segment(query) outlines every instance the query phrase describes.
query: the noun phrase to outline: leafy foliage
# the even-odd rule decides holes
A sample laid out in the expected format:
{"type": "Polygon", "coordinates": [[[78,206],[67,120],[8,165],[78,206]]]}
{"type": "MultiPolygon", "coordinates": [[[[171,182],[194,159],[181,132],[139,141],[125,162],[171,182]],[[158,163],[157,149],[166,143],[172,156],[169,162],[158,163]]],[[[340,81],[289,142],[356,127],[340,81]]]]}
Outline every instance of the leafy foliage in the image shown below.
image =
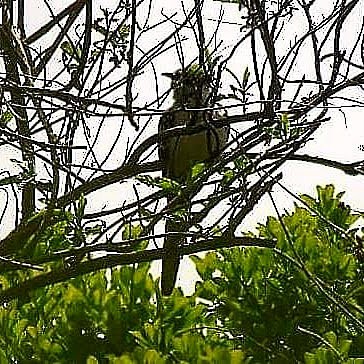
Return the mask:
{"type": "Polygon", "coordinates": [[[334,361],[319,361],[319,357],[332,355],[330,348],[318,349],[321,337],[331,331],[348,345],[345,352],[338,349],[344,357],[357,353],[364,353],[362,330],[337,304],[338,300],[363,323],[364,316],[361,307],[363,300],[363,276],[360,264],[351,251],[352,239],[333,229],[333,224],[346,231],[359,216],[352,214],[349,206],[345,206],[340,201],[343,194],[333,195],[334,189],[330,184],[324,188],[318,187],[318,200],[308,196],[302,197],[310,206],[320,213],[321,218],[304,208],[296,207],[294,213],[281,217],[289,235],[289,240],[278,218],[268,217],[266,225],[259,225],[259,236],[266,238],[277,238],[277,247],[274,251],[257,248],[243,249],[233,249],[210,253],[203,258],[192,257],[202,280],[197,289],[197,295],[213,302],[213,313],[224,328],[229,330],[239,348],[249,353],[256,362],[288,363],[297,362],[320,362],[325,363],[334,361]],[[307,329],[316,335],[310,335],[300,328],[307,329]],[[318,285],[313,277],[317,277],[318,281],[326,283],[318,285]],[[305,354],[312,351],[316,353],[305,354]]]}
{"type": "MultiPolygon", "coordinates": [[[[318,188],[318,198],[301,196],[309,208],[296,207],[293,212],[282,217],[288,236],[277,218],[269,217],[266,223],[258,226],[260,237],[277,239],[277,247],[273,250],[259,248],[231,249],[208,253],[203,257],[192,256],[201,279],[192,297],[185,297],[177,288],[171,297],[161,297],[159,282],[150,275],[150,263],[143,263],[96,272],[61,284],[31,292],[27,297],[10,303],[0,309],[0,363],[172,363],[362,363],[364,352],[364,338],[362,326],[364,297],[362,264],[353,252],[351,224],[360,217],[352,213],[350,207],[341,203],[342,193],[335,195],[333,185],[318,188]]],[[[4,289],[15,283],[21,273],[9,272],[1,276],[1,283],[4,289]]],[[[138,226],[129,226],[124,229],[123,238],[138,236],[138,226]]],[[[83,209],[81,200],[78,208],[81,215],[83,209]]]]}

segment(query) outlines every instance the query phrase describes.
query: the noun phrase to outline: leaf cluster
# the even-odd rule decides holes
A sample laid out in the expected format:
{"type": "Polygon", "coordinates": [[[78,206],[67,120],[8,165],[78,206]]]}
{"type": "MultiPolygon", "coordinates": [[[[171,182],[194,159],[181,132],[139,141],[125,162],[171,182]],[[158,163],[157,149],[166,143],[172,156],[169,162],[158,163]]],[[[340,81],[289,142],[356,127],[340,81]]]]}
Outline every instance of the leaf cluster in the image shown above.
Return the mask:
{"type": "MultiPolygon", "coordinates": [[[[364,298],[362,264],[353,252],[350,226],[360,217],[341,201],[342,193],[335,195],[333,185],[318,188],[318,199],[304,195],[301,200],[307,203],[306,208],[296,206],[293,212],[281,217],[287,233],[278,219],[269,216],[266,223],[258,226],[259,237],[278,239],[275,250],[260,248],[234,248],[211,252],[202,257],[192,256],[200,277],[195,293],[190,297],[184,296],[180,289],[176,289],[171,297],[161,297],[158,281],[150,275],[150,263],[142,263],[100,271],[59,284],[34,291],[21,300],[13,301],[0,309],[0,363],[70,363],[226,363],[361,363],[364,352],[363,328],[357,322],[364,322],[363,307],[364,298]],[[299,263],[297,256],[302,260],[308,275],[299,263]],[[345,229],[349,234],[337,233],[337,229],[345,229]],[[312,277],[323,283],[320,287],[312,277]]],[[[2,287],[6,288],[18,277],[9,272],[1,276],[2,287]]],[[[138,235],[137,226],[124,230],[125,237],[138,235]]]]}

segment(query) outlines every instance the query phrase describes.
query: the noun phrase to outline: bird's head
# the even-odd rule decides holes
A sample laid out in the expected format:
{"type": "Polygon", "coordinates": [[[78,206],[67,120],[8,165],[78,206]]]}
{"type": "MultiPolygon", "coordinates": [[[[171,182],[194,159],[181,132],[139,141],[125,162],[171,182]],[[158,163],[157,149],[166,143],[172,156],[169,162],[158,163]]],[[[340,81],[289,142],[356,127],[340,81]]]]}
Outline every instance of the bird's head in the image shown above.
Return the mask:
{"type": "Polygon", "coordinates": [[[173,73],[163,73],[163,75],[169,77],[171,80],[171,87],[174,92],[173,96],[176,104],[183,106],[194,107],[204,107],[211,91],[211,78],[198,64],[192,64],[186,68],[178,70],[173,73]]]}

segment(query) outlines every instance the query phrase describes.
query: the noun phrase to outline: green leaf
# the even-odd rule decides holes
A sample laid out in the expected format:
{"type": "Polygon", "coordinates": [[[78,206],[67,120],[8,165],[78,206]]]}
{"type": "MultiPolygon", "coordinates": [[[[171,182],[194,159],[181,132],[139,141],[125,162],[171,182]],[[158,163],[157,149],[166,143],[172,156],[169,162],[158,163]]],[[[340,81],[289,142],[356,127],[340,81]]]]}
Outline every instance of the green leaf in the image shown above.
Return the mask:
{"type": "Polygon", "coordinates": [[[9,363],[8,359],[4,350],[0,348],[0,363],[4,364],[8,364],[9,363]]]}
{"type": "Polygon", "coordinates": [[[13,115],[10,111],[5,111],[0,117],[0,128],[2,128],[6,127],[8,123],[12,120],[14,116],[13,115]]]}
{"type": "Polygon", "coordinates": [[[27,332],[29,333],[32,338],[36,338],[36,337],[38,333],[38,329],[36,327],[32,326],[28,326],[27,328],[27,332]]]}
{"type": "Polygon", "coordinates": [[[165,361],[156,350],[149,349],[151,350],[147,350],[144,356],[144,361],[145,363],[156,364],[162,364],[166,363],[165,361]]]}
{"type": "Polygon", "coordinates": [[[153,177],[146,175],[141,175],[136,177],[138,181],[151,187],[158,187],[167,192],[171,192],[175,194],[177,194],[181,191],[181,187],[179,183],[171,179],[164,177],[153,177]]]}
{"type": "Polygon", "coordinates": [[[122,26],[118,28],[118,32],[121,38],[127,38],[129,36],[130,30],[130,25],[122,25],[122,26]]]}
{"type": "Polygon", "coordinates": [[[74,46],[71,42],[67,41],[65,41],[61,44],[61,48],[65,54],[66,54],[78,62],[80,60],[81,54],[81,48],[79,47],[78,46],[77,51],[74,46]]]}
{"type": "Polygon", "coordinates": [[[204,171],[205,171],[206,167],[205,163],[200,162],[202,163],[197,163],[194,165],[193,166],[191,170],[191,179],[193,180],[200,176],[204,171]]]}
{"type": "Polygon", "coordinates": [[[235,171],[232,169],[227,168],[227,169],[224,170],[223,174],[223,178],[222,183],[225,184],[229,183],[235,176],[235,171]]]}
{"type": "Polygon", "coordinates": [[[89,356],[87,359],[86,363],[89,364],[97,364],[99,363],[97,359],[93,356],[89,356]]]}
{"type": "Polygon", "coordinates": [[[75,302],[84,300],[84,295],[81,290],[70,284],[64,295],[64,297],[63,297],[66,303],[75,303],[75,302]]]}

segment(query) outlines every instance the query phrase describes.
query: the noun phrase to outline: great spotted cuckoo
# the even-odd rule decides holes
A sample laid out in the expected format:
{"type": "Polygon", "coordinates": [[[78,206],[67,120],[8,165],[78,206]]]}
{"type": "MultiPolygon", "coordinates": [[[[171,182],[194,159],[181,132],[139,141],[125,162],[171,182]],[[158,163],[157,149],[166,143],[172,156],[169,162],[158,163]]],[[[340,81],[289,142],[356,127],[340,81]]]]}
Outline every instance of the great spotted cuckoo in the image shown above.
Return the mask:
{"type": "MultiPolygon", "coordinates": [[[[199,162],[209,162],[218,156],[227,143],[229,127],[225,126],[218,128],[214,126],[214,120],[221,118],[222,112],[213,111],[209,99],[211,95],[211,77],[199,66],[194,64],[186,68],[167,75],[172,81],[171,87],[173,91],[174,104],[161,116],[159,124],[159,157],[162,164],[163,176],[181,183],[185,183],[193,165],[199,162]],[[187,132],[171,134],[165,131],[178,126],[185,126],[187,132]]],[[[165,254],[162,263],[162,271],[161,286],[163,295],[170,295],[175,285],[180,258],[178,252],[178,247],[186,242],[186,235],[178,235],[177,232],[186,232],[188,226],[182,221],[167,219],[165,231],[166,235],[164,243],[165,254]]],[[[187,209],[189,197],[184,196],[184,201],[178,207],[187,209]]],[[[170,195],[166,198],[169,204],[175,196],[170,195]]]]}

